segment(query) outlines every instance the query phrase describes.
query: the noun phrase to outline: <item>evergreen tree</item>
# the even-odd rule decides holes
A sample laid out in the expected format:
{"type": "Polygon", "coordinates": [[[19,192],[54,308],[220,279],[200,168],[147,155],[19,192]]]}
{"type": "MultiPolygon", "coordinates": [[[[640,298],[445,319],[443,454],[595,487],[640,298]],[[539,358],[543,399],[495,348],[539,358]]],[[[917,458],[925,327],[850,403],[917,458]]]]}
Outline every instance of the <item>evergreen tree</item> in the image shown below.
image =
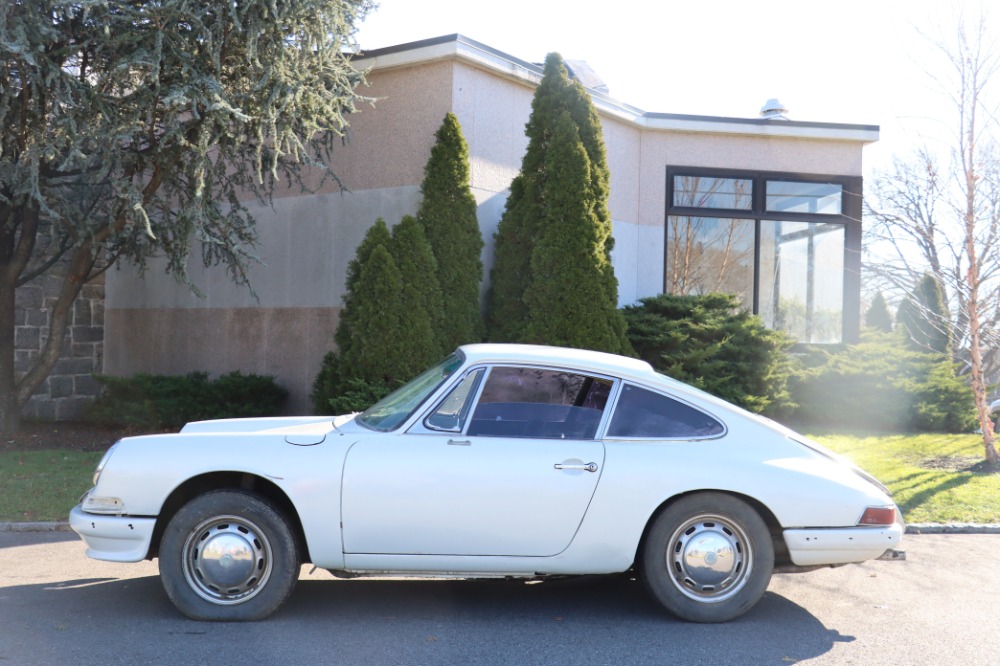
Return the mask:
{"type": "Polygon", "coordinates": [[[531,255],[531,282],[524,298],[529,323],[523,337],[526,341],[607,351],[624,353],[625,320],[617,308],[617,285],[610,262],[605,252],[608,229],[600,224],[595,211],[596,203],[590,177],[591,164],[570,114],[564,110],[553,128],[553,134],[545,158],[547,175],[542,193],[545,204],[543,221],[531,255]]]}
{"type": "MultiPolygon", "coordinates": [[[[609,190],[609,173],[600,122],[586,90],[577,82],[571,81],[560,55],[553,53],[547,56],[542,80],[533,98],[531,115],[525,129],[529,141],[520,172],[513,181],[495,239],[495,254],[488,305],[488,337],[496,342],[522,340],[528,327],[528,315],[524,300],[529,287],[535,283],[532,276],[535,239],[540,237],[541,228],[546,218],[544,194],[548,177],[546,156],[557,123],[564,112],[569,113],[589,162],[589,173],[586,180],[587,196],[592,202],[592,216],[603,245],[597,252],[609,262],[613,244],[610,213],[607,206],[609,190]]],[[[613,297],[617,303],[617,283],[608,281],[606,287],[614,292],[613,297]]],[[[623,338],[619,348],[627,349],[627,342],[623,338]]]]}
{"type": "Polygon", "coordinates": [[[438,267],[430,245],[425,235],[423,226],[413,216],[404,216],[392,231],[391,253],[400,273],[402,284],[400,323],[402,327],[395,335],[388,331],[398,344],[392,352],[400,364],[400,374],[410,378],[441,358],[445,351],[434,330],[443,313],[442,292],[437,279],[438,267]]]}
{"type": "Polygon", "coordinates": [[[400,358],[396,352],[401,338],[405,337],[406,323],[401,316],[404,309],[402,276],[388,248],[382,244],[374,246],[361,266],[354,289],[350,315],[352,337],[346,348],[340,350],[340,371],[342,380],[359,379],[369,383],[392,386],[410,378],[399,364],[400,358]]]}
{"type": "Polygon", "coordinates": [[[350,64],[357,24],[373,6],[370,0],[242,0],[228,3],[163,0],[148,2],[75,2],[64,0],[4,0],[0,13],[0,430],[16,430],[21,409],[60,359],[74,303],[85,284],[122,258],[144,269],[150,257],[162,257],[168,271],[187,284],[191,249],[208,265],[224,264],[235,283],[249,286],[248,268],[254,261],[257,238],[253,204],[267,202],[277,187],[303,182],[303,169],[323,164],[343,136],[364,76],[350,64]],[[44,347],[26,369],[15,363],[16,287],[43,274],[54,295],[44,347]]]}
{"type": "Polygon", "coordinates": [[[865,324],[870,328],[883,332],[892,332],[892,320],[885,300],[881,292],[877,292],[865,316],[865,324]]]}
{"type": "Polygon", "coordinates": [[[950,316],[942,287],[932,274],[926,273],[914,287],[913,293],[903,300],[897,312],[897,322],[905,333],[908,343],[914,350],[944,354],[950,353],[951,341],[950,316]]]}
{"type": "Polygon", "coordinates": [[[356,299],[355,291],[364,266],[373,250],[380,245],[388,248],[391,244],[391,235],[384,219],[378,218],[375,223],[366,233],[365,237],[357,248],[354,259],[348,264],[343,303],[337,328],[334,337],[338,350],[342,353],[357,336],[352,330],[352,323],[351,319],[354,309],[352,305],[356,299]]]}
{"type": "Polygon", "coordinates": [[[421,189],[423,197],[417,216],[423,226],[437,265],[436,277],[442,293],[448,294],[434,314],[435,335],[442,350],[450,350],[461,344],[480,341],[483,337],[483,325],[480,302],[480,286],[483,274],[481,256],[483,241],[477,218],[477,205],[469,185],[468,148],[456,116],[449,111],[436,134],[437,139],[425,168],[425,174],[421,189]]]}

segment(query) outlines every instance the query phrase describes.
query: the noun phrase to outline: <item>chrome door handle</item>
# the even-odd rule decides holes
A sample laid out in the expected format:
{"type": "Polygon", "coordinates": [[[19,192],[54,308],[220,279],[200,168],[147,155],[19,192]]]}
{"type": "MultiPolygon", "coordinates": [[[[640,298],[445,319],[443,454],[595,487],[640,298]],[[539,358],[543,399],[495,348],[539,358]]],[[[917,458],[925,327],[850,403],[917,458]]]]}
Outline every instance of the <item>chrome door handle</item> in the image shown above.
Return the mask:
{"type": "Polygon", "coordinates": [[[447,443],[450,446],[471,446],[471,440],[463,440],[449,439],[447,443]]]}
{"type": "Polygon", "coordinates": [[[559,470],[576,470],[587,471],[593,473],[598,470],[598,465],[593,462],[583,464],[562,464],[560,463],[554,464],[554,469],[559,470]]]}

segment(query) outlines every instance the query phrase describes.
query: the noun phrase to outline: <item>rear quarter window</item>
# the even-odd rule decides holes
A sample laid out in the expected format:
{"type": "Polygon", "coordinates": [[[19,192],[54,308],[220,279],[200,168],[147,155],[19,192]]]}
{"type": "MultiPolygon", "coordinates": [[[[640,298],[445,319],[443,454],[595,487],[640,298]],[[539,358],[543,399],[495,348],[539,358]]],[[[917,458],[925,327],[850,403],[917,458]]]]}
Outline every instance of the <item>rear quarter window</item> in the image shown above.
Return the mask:
{"type": "Polygon", "coordinates": [[[691,439],[718,437],[726,431],[724,425],[711,416],[687,404],[662,394],[635,386],[626,384],[618,401],[607,434],[611,438],[691,439]]]}

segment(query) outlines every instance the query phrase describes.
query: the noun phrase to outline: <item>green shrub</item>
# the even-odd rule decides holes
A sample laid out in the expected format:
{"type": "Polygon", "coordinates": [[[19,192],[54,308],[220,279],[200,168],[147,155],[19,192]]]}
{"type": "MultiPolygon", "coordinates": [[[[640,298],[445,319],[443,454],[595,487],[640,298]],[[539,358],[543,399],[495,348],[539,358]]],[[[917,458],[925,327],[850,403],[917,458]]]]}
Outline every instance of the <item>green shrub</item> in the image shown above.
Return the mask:
{"type": "Polygon", "coordinates": [[[792,407],[788,385],[792,364],[786,352],[792,341],[784,334],[767,328],[758,317],[741,307],[737,298],[729,294],[716,293],[696,296],[661,295],[640,300],[642,305],[624,308],[629,340],[636,353],[660,372],[695,386],[754,412],[776,414],[792,407]]]}
{"type": "Polygon", "coordinates": [[[191,421],[211,419],[278,415],[287,395],[287,391],[275,383],[271,376],[244,375],[237,371],[210,380],[207,373],[199,372],[175,376],[140,374],[129,377],[94,375],[104,388],[102,395],[92,404],[89,413],[91,419],[102,423],[132,425],[150,429],[177,428],[191,421]]]}
{"type": "Polygon", "coordinates": [[[396,388],[396,387],[383,382],[371,382],[361,379],[349,379],[342,383],[339,393],[328,401],[333,414],[346,414],[363,411],[396,388]]]}
{"type": "Polygon", "coordinates": [[[805,361],[803,370],[792,383],[792,392],[798,407],[793,416],[795,421],[810,426],[904,432],[968,432],[973,425],[973,403],[971,391],[963,379],[956,376],[954,365],[947,357],[912,351],[900,333],[882,333],[869,330],[864,332],[860,343],[829,351],[814,350],[805,361]]]}

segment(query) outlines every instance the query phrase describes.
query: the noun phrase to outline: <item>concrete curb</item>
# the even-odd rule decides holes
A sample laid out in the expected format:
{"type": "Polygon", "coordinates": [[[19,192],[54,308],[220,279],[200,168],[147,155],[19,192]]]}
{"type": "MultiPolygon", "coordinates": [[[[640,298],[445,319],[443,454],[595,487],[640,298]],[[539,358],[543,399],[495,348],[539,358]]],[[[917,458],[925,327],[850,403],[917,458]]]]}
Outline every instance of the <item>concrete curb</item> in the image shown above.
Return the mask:
{"type": "Polygon", "coordinates": [[[908,524],[906,528],[906,534],[1000,534],[1000,524],[976,524],[968,523],[934,524],[924,523],[922,524],[908,524]]]}
{"type": "MultiPolygon", "coordinates": [[[[905,534],[1000,534],[1000,524],[953,523],[949,524],[916,523],[907,525],[905,534]]],[[[0,522],[0,532],[71,532],[68,522],[0,522]]]]}
{"type": "Polygon", "coordinates": [[[68,522],[0,522],[0,532],[71,532],[68,522]]]}

